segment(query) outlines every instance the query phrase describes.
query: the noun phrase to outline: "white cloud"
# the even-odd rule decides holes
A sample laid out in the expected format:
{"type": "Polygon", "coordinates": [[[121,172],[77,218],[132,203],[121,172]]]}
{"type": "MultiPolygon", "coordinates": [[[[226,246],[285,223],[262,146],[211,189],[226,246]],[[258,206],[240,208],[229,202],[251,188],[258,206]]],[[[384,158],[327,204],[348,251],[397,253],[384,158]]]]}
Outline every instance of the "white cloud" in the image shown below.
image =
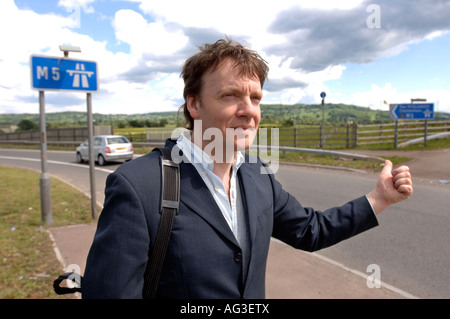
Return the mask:
{"type": "Polygon", "coordinates": [[[119,10],[115,15],[113,23],[115,30],[117,39],[130,45],[132,53],[137,56],[147,53],[158,55],[171,55],[185,46],[189,39],[179,30],[172,32],[168,31],[162,23],[156,22],[148,23],[141,14],[132,10],[119,10]]]}
{"type": "Polygon", "coordinates": [[[258,32],[264,32],[267,26],[274,18],[274,11],[275,3],[266,1],[249,1],[233,0],[223,1],[193,0],[191,1],[177,1],[175,5],[173,1],[141,1],[140,8],[145,12],[155,16],[157,20],[168,22],[174,22],[185,27],[206,28],[214,28],[224,33],[233,34],[250,34],[258,32]]]}
{"type": "Polygon", "coordinates": [[[373,109],[389,110],[389,106],[383,102],[385,101],[389,104],[390,103],[396,103],[400,97],[396,89],[392,87],[391,83],[386,83],[382,88],[374,84],[371,85],[371,90],[364,92],[356,92],[352,94],[350,101],[347,103],[357,105],[368,106],[373,109]]]}

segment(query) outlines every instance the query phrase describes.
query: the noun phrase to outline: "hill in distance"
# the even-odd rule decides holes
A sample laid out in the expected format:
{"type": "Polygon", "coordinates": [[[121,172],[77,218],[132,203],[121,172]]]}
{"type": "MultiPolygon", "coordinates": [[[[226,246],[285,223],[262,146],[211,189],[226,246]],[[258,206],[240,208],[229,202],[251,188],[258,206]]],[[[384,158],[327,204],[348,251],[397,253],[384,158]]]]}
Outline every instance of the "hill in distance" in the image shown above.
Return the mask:
{"type": "MultiPolygon", "coordinates": [[[[289,125],[295,121],[296,124],[320,124],[322,121],[322,104],[296,104],[292,105],[272,104],[261,105],[261,124],[285,124],[289,125]]],[[[364,107],[342,104],[325,104],[325,118],[327,123],[344,123],[350,121],[356,122],[360,124],[367,124],[391,122],[389,111],[374,110],[364,107]]],[[[176,112],[155,112],[157,113],[134,114],[106,114],[94,113],[93,118],[96,124],[101,125],[117,125],[121,123],[128,123],[131,121],[156,121],[165,120],[172,125],[179,125],[183,120],[183,114],[176,112]]],[[[46,122],[54,127],[84,126],[87,122],[87,116],[86,112],[57,112],[53,113],[46,113],[46,122]]],[[[13,124],[17,125],[20,121],[26,119],[39,123],[39,114],[21,113],[23,114],[0,114],[0,124],[13,124]]],[[[450,120],[450,113],[439,112],[435,112],[434,120],[450,120]]]]}

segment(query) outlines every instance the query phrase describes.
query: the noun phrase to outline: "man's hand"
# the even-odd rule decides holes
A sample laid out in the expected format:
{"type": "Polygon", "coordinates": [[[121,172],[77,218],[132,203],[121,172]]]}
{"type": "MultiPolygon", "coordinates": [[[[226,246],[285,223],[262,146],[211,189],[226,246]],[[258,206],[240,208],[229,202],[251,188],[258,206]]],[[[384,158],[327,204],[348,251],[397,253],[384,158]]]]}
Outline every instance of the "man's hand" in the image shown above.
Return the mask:
{"type": "Polygon", "coordinates": [[[391,161],[387,160],[386,159],[384,168],[381,172],[375,189],[368,194],[367,197],[373,207],[375,214],[378,214],[384,210],[390,205],[399,202],[408,198],[412,195],[413,191],[411,175],[407,166],[402,166],[393,170],[393,165],[391,161]]]}

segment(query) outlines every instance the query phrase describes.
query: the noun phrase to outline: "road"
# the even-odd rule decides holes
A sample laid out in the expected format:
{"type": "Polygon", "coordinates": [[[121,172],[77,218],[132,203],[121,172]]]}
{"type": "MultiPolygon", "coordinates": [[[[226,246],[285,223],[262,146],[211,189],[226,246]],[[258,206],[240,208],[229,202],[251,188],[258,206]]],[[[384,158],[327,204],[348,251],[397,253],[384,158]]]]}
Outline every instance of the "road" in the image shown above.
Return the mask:
{"type": "MultiPolygon", "coordinates": [[[[90,196],[89,171],[89,163],[80,164],[76,163],[74,152],[60,151],[48,151],[47,171],[51,175],[61,179],[76,187],[84,193],[90,196]]],[[[26,168],[41,171],[40,151],[36,150],[0,149],[0,163],[7,165],[26,168]]],[[[99,206],[103,206],[104,196],[104,188],[106,177],[118,167],[121,163],[109,163],[102,167],[96,166],[96,199],[99,206]]]]}
{"type": "MultiPolygon", "coordinates": [[[[421,298],[450,298],[450,277],[447,264],[450,259],[450,235],[449,228],[450,222],[449,185],[429,185],[425,182],[415,182],[414,195],[408,200],[392,206],[378,216],[380,226],[334,246],[317,252],[321,255],[341,263],[348,267],[365,273],[369,264],[376,264],[380,266],[383,281],[421,298]]],[[[309,206],[319,209],[325,209],[334,205],[340,205],[351,199],[369,192],[375,185],[377,174],[364,174],[318,169],[302,169],[295,167],[283,167],[277,174],[278,179],[290,193],[296,197],[304,206],[309,206]]]]}
{"type": "MultiPolygon", "coordinates": [[[[450,223],[450,210],[449,205],[450,185],[430,182],[421,178],[415,185],[415,191],[413,197],[407,201],[392,206],[378,217],[380,226],[337,245],[314,253],[342,264],[346,267],[366,274],[368,265],[375,264],[381,268],[381,280],[413,295],[423,298],[450,298],[450,277],[447,273],[447,264],[450,259],[450,233],[447,228],[450,223]]],[[[377,178],[376,174],[304,167],[281,165],[277,177],[284,187],[304,205],[320,209],[342,204],[351,199],[369,192],[374,186],[377,178]]],[[[56,176],[76,186],[82,191],[89,195],[89,164],[76,164],[73,152],[48,151],[48,171],[52,176],[56,176]]],[[[40,171],[40,152],[35,150],[22,150],[0,149],[0,164],[34,169],[40,171]]],[[[96,168],[97,201],[101,204],[104,198],[103,192],[106,176],[117,168],[119,164],[111,164],[106,166],[96,168]]]]}

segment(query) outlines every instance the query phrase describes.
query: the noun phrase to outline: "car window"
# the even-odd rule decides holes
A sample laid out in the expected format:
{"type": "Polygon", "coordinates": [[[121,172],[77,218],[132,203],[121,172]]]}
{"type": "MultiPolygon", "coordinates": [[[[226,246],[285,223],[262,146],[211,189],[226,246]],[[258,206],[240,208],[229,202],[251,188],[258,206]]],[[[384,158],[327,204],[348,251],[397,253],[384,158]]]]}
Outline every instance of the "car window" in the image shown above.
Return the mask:
{"type": "Polygon", "coordinates": [[[127,144],[129,143],[127,139],[124,137],[110,137],[112,138],[107,138],[108,145],[109,144],[127,144]]]}
{"type": "Polygon", "coordinates": [[[101,139],[99,138],[95,138],[94,141],[94,146],[101,146],[101,139]]]}

